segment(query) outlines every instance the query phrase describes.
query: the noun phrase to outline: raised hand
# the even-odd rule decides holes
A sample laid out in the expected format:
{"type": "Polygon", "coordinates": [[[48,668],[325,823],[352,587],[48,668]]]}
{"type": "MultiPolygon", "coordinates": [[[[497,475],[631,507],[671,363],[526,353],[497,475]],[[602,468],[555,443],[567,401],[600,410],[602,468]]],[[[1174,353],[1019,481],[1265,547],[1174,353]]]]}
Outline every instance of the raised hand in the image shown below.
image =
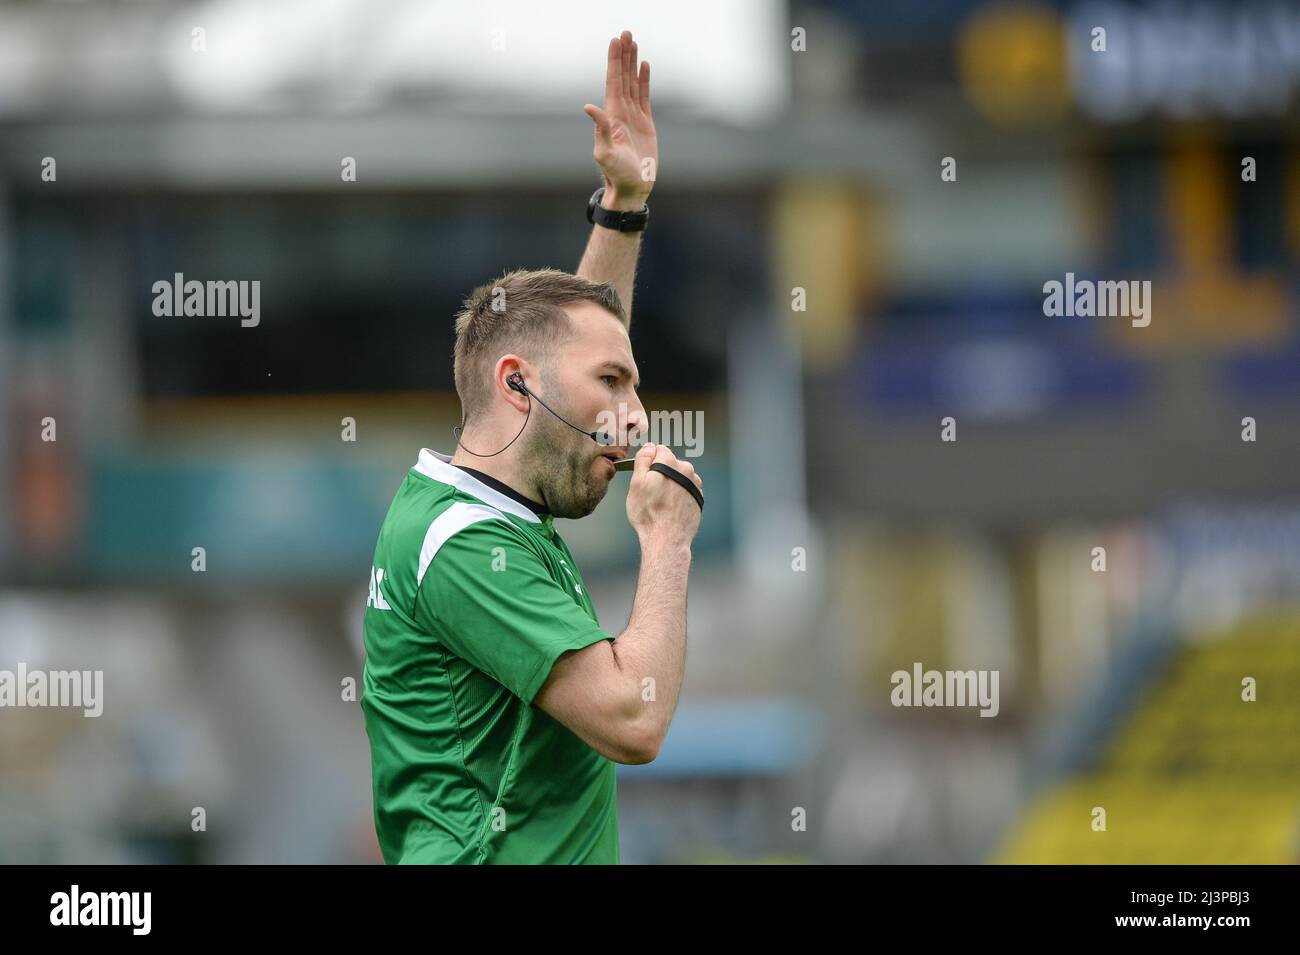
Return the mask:
{"type": "Polygon", "coordinates": [[[648,62],[638,63],[637,46],[629,30],[609,42],[604,109],[588,103],[584,108],[595,124],[594,157],[605,179],[606,193],[601,204],[607,208],[638,209],[644,204],[652,189],[658,172],[658,147],[650,100],[650,66],[648,62]]]}

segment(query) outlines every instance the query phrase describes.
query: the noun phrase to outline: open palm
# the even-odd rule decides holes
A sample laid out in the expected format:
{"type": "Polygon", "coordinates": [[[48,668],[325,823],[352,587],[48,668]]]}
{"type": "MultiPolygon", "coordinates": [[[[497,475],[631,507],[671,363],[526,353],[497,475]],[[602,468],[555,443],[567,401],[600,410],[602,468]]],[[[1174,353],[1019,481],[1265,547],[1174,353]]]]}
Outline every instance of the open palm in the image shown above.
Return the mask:
{"type": "Polygon", "coordinates": [[[594,157],[604,176],[607,193],[605,206],[613,199],[630,207],[639,207],[652,190],[657,173],[658,147],[650,100],[650,66],[648,62],[638,64],[636,44],[629,31],[624,31],[619,38],[612,39],[609,45],[604,109],[588,103],[584,108],[595,124],[594,157]]]}

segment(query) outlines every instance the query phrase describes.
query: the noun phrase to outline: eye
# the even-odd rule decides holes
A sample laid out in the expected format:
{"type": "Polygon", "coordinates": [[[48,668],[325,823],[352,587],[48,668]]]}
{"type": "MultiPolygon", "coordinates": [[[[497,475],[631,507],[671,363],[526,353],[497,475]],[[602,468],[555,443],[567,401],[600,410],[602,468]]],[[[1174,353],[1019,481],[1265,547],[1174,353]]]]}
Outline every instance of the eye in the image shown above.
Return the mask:
{"type": "Polygon", "coordinates": [[[611,388],[615,387],[619,379],[614,375],[605,375],[601,376],[601,380],[605,381],[611,388]]]}

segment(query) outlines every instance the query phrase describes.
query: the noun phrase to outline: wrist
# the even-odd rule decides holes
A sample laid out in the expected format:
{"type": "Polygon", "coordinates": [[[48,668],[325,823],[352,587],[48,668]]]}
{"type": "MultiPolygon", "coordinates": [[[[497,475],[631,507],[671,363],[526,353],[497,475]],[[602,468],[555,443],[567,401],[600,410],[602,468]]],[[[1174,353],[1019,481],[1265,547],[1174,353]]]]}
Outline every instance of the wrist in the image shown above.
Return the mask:
{"type": "Polygon", "coordinates": [[[614,199],[608,199],[609,186],[603,186],[594,192],[588,201],[586,215],[588,222],[625,234],[634,234],[644,231],[648,224],[649,208],[643,201],[634,207],[628,204],[634,201],[626,194],[615,193],[614,199]]]}
{"type": "Polygon", "coordinates": [[[613,211],[638,211],[645,207],[649,194],[649,190],[622,190],[607,183],[605,191],[599,204],[604,208],[613,211]]]}
{"type": "Polygon", "coordinates": [[[643,555],[652,555],[677,563],[682,562],[689,563],[692,556],[692,541],[690,537],[666,534],[661,531],[656,532],[647,531],[637,533],[643,555]]]}

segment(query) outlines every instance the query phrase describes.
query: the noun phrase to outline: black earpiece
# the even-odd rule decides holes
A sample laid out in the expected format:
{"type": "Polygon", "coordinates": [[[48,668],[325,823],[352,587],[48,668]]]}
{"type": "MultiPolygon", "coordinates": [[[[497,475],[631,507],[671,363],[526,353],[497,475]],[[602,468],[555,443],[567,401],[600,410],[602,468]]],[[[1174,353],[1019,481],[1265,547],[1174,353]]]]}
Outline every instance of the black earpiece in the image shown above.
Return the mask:
{"type": "MultiPolygon", "coordinates": [[[[601,446],[615,446],[615,437],[604,432],[587,432],[572,423],[549,407],[540,397],[532,394],[525,384],[521,373],[517,371],[507,377],[507,384],[510,389],[524,395],[530,399],[528,412],[519,432],[506,447],[507,449],[521,435],[531,414],[531,399],[536,398],[546,410],[559,420],[575,430],[586,435],[601,446]]],[[[703,507],[703,494],[689,478],[667,465],[660,463],[652,463],[650,468],[663,474],[680,485],[691,494],[702,510],[703,507]]],[[[505,448],[491,455],[480,455],[465,448],[459,441],[460,428],[453,428],[458,445],[472,455],[479,457],[490,457],[503,452],[505,448]]],[[[622,462],[618,462],[618,466],[627,464],[629,470],[633,459],[627,459],[622,462]]]]}
{"type": "MultiPolygon", "coordinates": [[[[575,430],[589,437],[601,446],[614,446],[616,441],[614,436],[603,432],[585,431],[572,423],[549,407],[542,399],[532,393],[524,382],[521,372],[516,371],[507,377],[507,384],[510,389],[524,395],[530,399],[529,411],[519,432],[506,447],[514,443],[522,432],[531,414],[531,399],[535,399],[550,413],[559,420],[575,430]]],[[[505,448],[490,455],[482,455],[471,451],[459,442],[460,428],[453,428],[453,432],[460,447],[475,457],[490,457],[503,452],[505,448]]]]}
{"type": "Polygon", "coordinates": [[[615,437],[604,432],[586,431],[575,425],[549,407],[546,402],[529,390],[523,380],[521,372],[516,371],[507,378],[508,387],[532,399],[536,399],[546,410],[559,420],[575,430],[589,437],[601,446],[612,446],[616,444],[615,437]]]}

